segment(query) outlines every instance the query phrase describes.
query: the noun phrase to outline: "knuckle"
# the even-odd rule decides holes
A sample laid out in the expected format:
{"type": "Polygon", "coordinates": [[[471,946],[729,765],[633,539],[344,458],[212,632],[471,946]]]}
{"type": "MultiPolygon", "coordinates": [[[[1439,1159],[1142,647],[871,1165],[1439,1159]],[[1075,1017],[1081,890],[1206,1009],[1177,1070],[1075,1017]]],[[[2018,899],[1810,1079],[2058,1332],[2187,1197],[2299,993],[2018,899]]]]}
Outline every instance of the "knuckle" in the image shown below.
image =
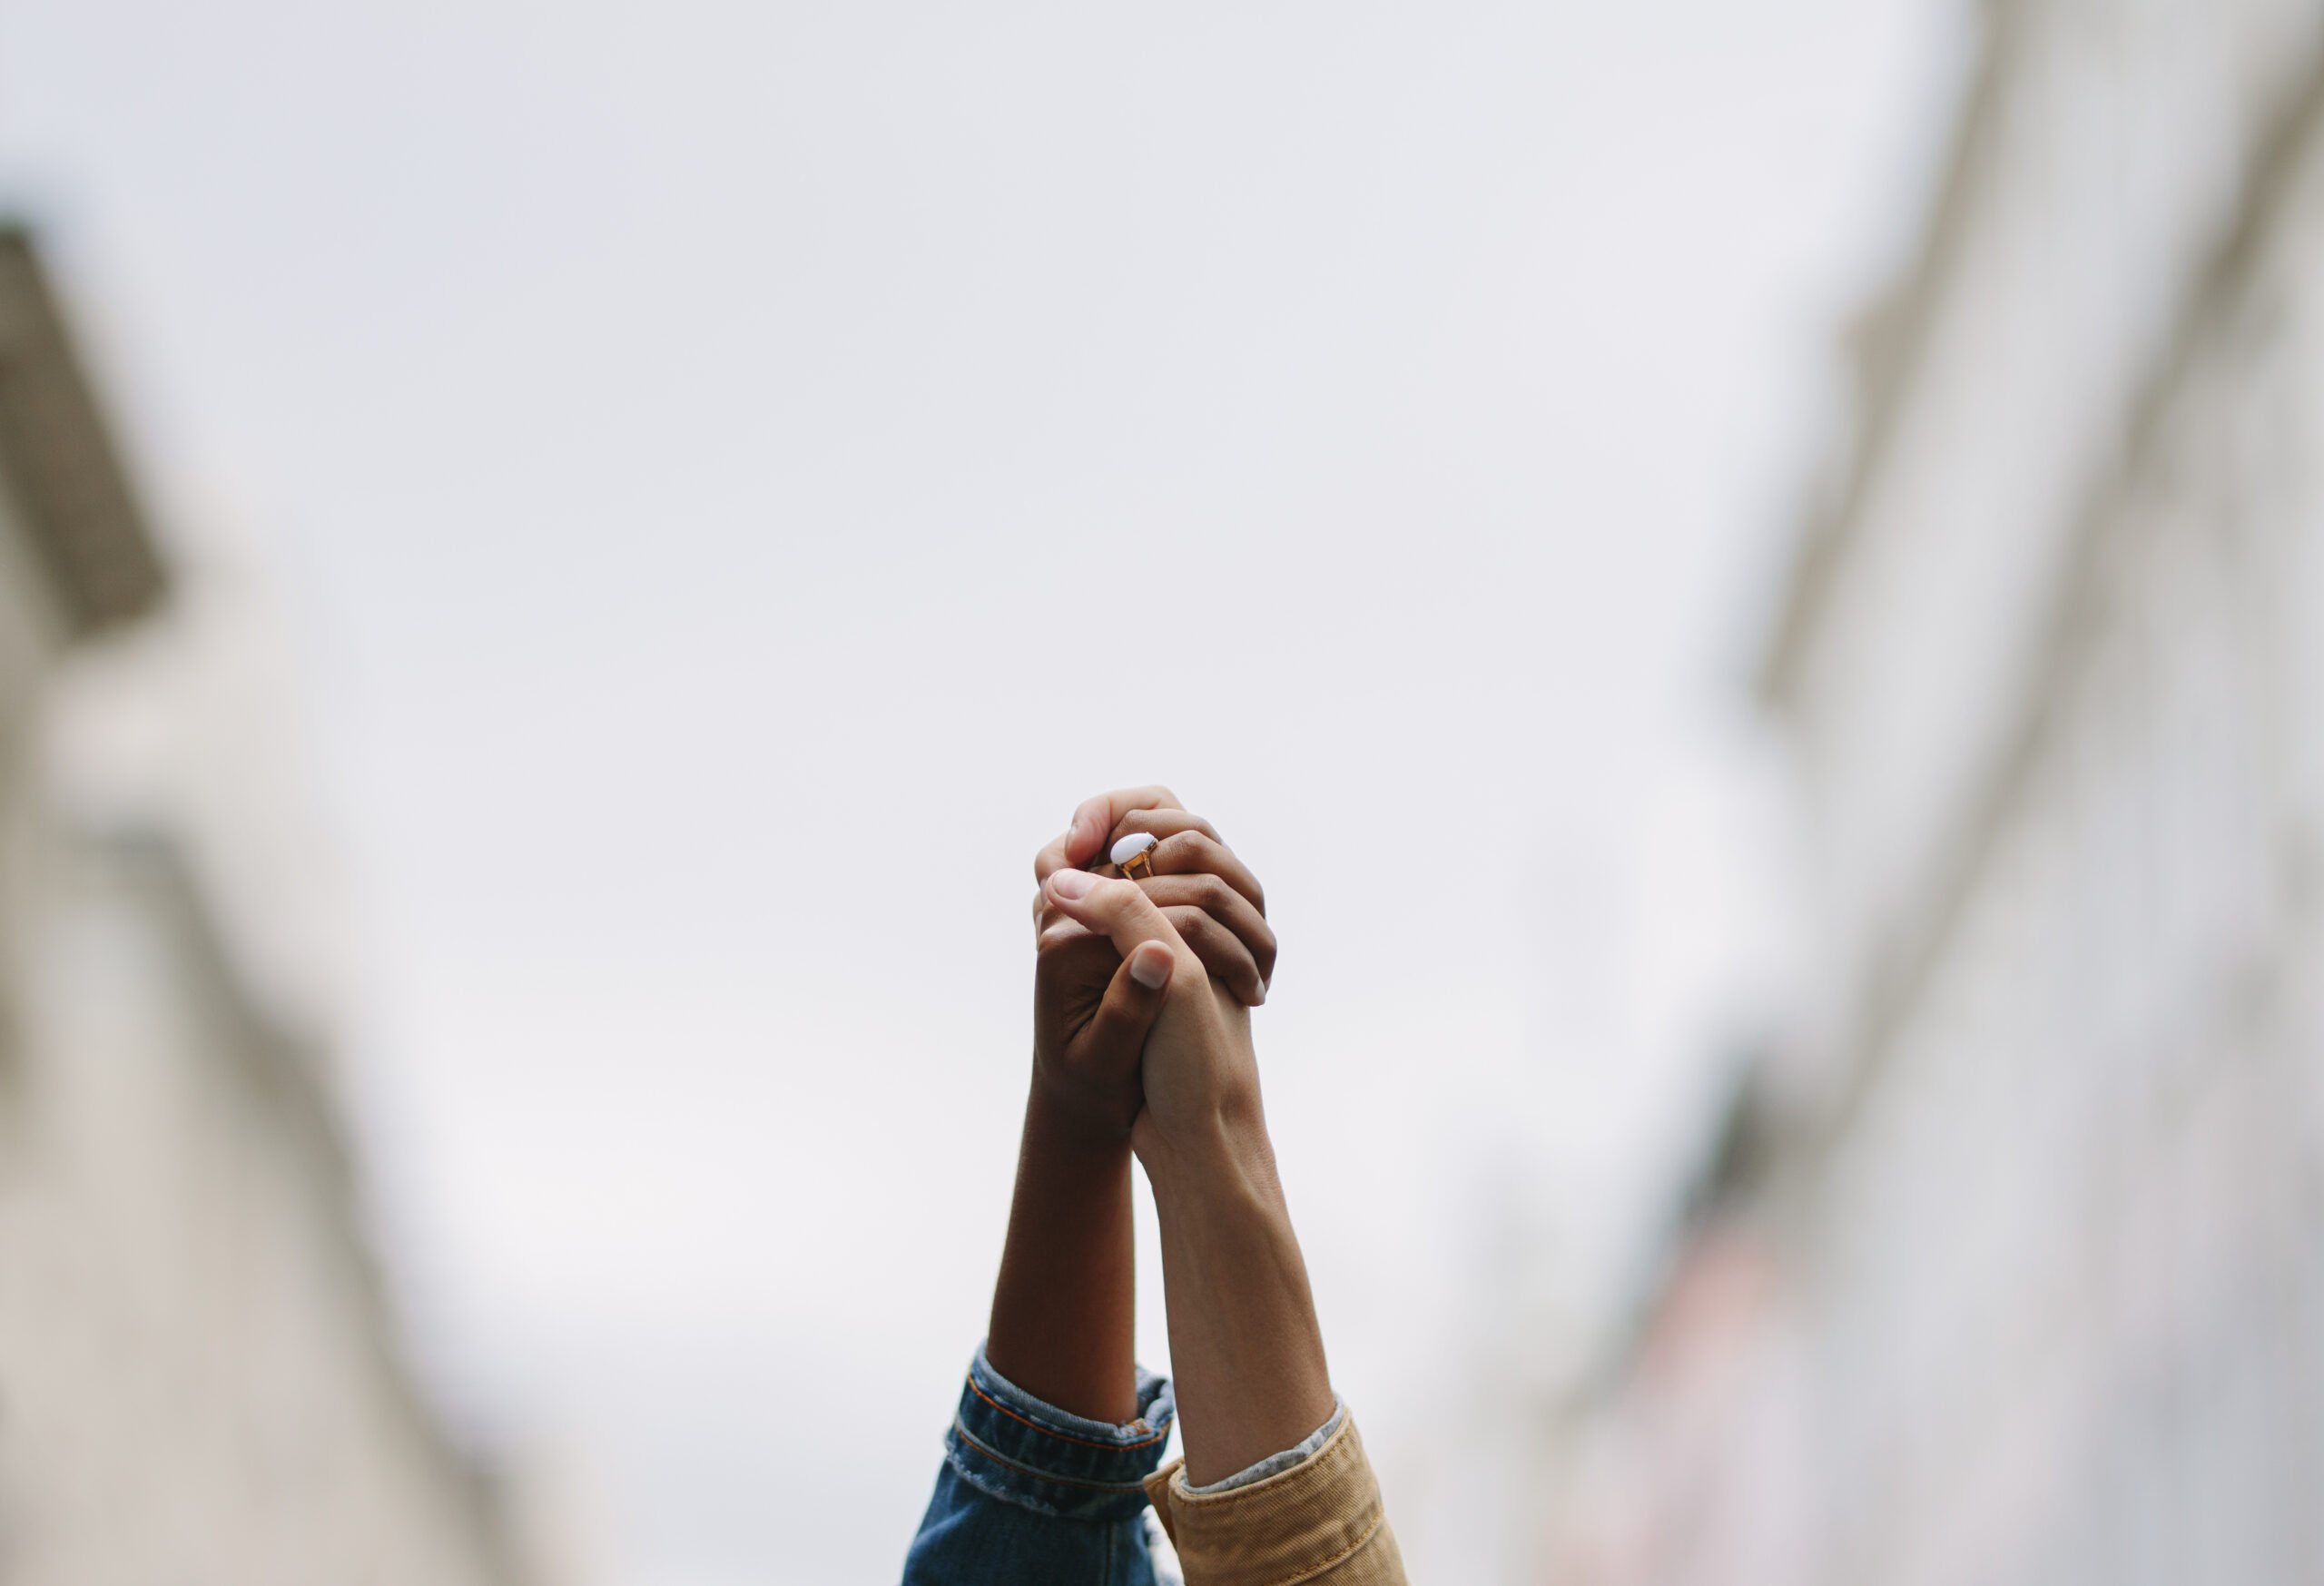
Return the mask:
{"type": "Polygon", "coordinates": [[[1164,838],[1157,844],[1156,852],[1158,856],[1166,855],[1172,870],[1179,873],[1206,872],[1216,868],[1209,861],[1206,839],[1198,832],[1184,830],[1164,838]]]}
{"type": "Polygon", "coordinates": [[[1217,947],[1216,927],[1207,914],[1200,909],[1193,906],[1178,906],[1164,911],[1165,917],[1189,948],[1206,958],[1216,953],[1217,947]]]}

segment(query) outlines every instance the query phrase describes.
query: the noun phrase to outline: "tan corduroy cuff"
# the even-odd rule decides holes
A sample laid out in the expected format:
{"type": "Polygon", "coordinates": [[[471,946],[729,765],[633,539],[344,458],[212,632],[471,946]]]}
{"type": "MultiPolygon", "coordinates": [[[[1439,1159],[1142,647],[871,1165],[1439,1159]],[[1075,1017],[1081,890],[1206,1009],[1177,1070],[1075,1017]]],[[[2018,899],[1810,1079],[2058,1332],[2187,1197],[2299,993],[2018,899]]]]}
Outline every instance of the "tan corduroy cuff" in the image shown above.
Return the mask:
{"type": "Polygon", "coordinates": [[[1188,1586],[1300,1586],[1324,1581],[1331,1586],[1405,1586],[1404,1569],[1352,1414],[1315,1454],[1290,1469],[1246,1486],[1202,1496],[1189,1492],[1177,1459],[1145,1479],[1145,1488],[1179,1556],[1188,1586]]]}

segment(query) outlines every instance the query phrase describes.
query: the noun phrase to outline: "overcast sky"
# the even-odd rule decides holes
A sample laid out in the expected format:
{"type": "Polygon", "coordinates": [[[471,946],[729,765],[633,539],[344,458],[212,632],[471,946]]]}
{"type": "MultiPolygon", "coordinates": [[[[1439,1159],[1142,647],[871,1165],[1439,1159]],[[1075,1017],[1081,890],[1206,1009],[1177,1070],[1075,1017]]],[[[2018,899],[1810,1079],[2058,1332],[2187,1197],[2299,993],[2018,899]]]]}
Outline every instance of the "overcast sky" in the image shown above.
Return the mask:
{"type": "MultiPolygon", "coordinates": [[[[1516,1390],[1613,1285],[1719,1059],[1760,1017],[1780,869],[1739,704],[1755,621],[1837,404],[1833,334],[1910,241],[1960,61],[1961,0],[1701,0],[1646,5],[1009,6],[380,0],[16,0],[0,6],[0,191],[41,223],[189,592],[239,650],[243,736],[207,773],[221,848],[302,880],[243,910],[261,964],[347,942],[330,1010],[418,1357],[464,1423],[571,1472],[608,1581],[658,1586],[891,1579],[924,1499],[998,1254],[1029,1034],[1029,856],[1088,792],[1159,778],[1215,820],[1265,881],[1285,952],[1258,1032],[1271,1108],[1341,1386],[1365,1423],[1418,1579],[1498,1579],[1523,1530],[1486,1468],[1516,1390]],[[319,838],[287,858],[275,809],[294,801],[319,838]]],[[[1148,1220],[1142,1351],[1167,1359],[1148,1220]]]]}

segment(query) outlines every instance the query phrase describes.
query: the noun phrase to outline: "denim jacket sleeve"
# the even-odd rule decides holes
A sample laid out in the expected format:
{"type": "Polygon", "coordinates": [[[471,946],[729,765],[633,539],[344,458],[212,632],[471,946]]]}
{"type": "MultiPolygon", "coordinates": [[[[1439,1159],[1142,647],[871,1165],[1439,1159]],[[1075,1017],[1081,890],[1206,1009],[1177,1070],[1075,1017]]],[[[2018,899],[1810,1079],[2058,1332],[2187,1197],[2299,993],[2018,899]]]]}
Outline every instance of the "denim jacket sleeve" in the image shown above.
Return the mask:
{"type": "Polygon", "coordinates": [[[1051,1407],[994,1372],[980,1345],[970,1368],[931,1502],[905,1561],[904,1586],[1012,1586],[1033,1581],[1096,1586],[1155,1586],[1144,1519],[1148,1502],[1143,1480],[1159,1466],[1175,1413],[1168,1383],[1141,1370],[1137,1390],[1138,1418],[1123,1425],[1093,1421],[1051,1407]]]}

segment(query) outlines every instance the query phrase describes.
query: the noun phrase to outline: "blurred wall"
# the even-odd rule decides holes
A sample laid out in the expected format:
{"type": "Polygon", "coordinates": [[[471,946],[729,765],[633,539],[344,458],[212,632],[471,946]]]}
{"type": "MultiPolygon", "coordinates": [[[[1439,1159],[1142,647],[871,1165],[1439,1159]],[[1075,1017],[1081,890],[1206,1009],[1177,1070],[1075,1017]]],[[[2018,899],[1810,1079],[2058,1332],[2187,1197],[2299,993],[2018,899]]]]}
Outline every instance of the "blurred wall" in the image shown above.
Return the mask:
{"type": "Polygon", "coordinates": [[[41,776],[42,707],[79,652],[143,619],[162,595],[162,576],[28,241],[0,231],[0,1579],[17,1586],[356,1582],[500,1583],[517,1581],[488,1492],[437,1428],[399,1365],[321,1065],[251,997],[176,847],[155,833],[92,831],[41,776]]]}
{"type": "Polygon", "coordinates": [[[1567,1582],[2286,1582],[2314,1580],[2324,1532],[2324,947],[2317,919],[2324,771],[2324,17],[2288,0],[2015,0],[1985,7],[1986,49],[1915,266],[1854,337],[1862,392],[1828,493],[1803,532],[1761,685],[1793,751],[1813,959],[1795,1026],[1737,1098],[1633,1323],[1561,1427],[1544,1578],[1567,1582]]]}

